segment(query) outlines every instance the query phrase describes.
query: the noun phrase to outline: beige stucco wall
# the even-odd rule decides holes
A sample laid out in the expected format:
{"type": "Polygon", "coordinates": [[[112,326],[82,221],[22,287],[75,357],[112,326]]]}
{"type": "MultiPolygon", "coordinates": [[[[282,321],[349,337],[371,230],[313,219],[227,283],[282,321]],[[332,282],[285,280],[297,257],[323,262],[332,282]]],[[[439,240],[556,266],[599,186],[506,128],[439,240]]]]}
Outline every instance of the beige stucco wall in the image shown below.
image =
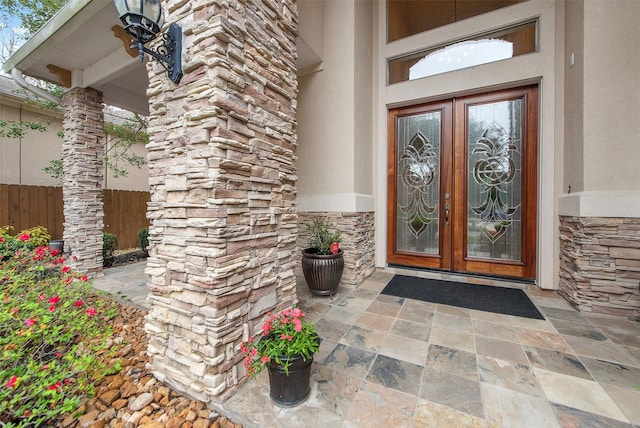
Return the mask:
{"type": "Polygon", "coordinates": [[[45,186],[57,186],[59,182],[43,172],[43,168],[49,165],[49,161],[60,156],[62,145],[62,140],[56,133],[61,130],[61,119],[47,116],[40,112],[31,111],[19,104],[5,98],[0,98],[0,120],[7,121],[29,121],[41,123],[46,125],[48,121],[52,121],[45,132],[28,130],[23,139],[9,138],[0,138],[0,184],[15,184],[45,186]]]}
{"type": "Polygon", "coordinates": [[[566,127],[564,136],[565,144],[564,158],[566,167],[563,171],[563,176],[565,185],[563,191],[568,192],[571,185],[571,192],[579,192],[584,190],[584,170],[583,166],[584,156],[583,148],[584,132],[583,116],[584,104],[583,92],[584,88],[584,34],[583,30],[584,22],[584,3],[580,1],[571,1],[566,3],[565,26],[565,50],[568,56],[565,80],[565,115],[566,123],[572,125],[566,127]]]}
{"type": "Polygon", "coordinates": [[[560,215],[590,217],[640,217],[640,169],[637,164],[640,157],[640,145],[636,142],[640,129],[640,94],[637,90],[638,72],[640,68],[640,57],[634,54],[634,47],[640,43],[640,31],[637,26],[637,17],[640,13],[640,1],[574,0],[566,4],[577,16],[574,21],[567,19],[572,35],[579,34],[579,16],[583,13],[583,44],[577,36],[573,46],[576,50],[574,66],[568,68],[566,75],[567,86],[574,89],[576,105],[582,107],[569,112],[566,123],[568,148],[565,165],[565,190],[571,185],[573,193],[563,195],[560,199],[560,215]],[[583,100],[579,99],[582,87],[583,100]]]}
{"type": "MultiPolygon", "coordinates": [[[[373,2],[324,1],[322,13],[322,27],[315,27],[322,32],[323,41],[315,45],[323,45],[322,62],[314,71],[299,75],[298,121],[298,209],[302,211],[331,211],[356,212],[373,210],[372,156],[373,152],[372,132],[373,80],[372,66],[373,62],[371,45],[373,2]]],[[[305,21],[314,8],[305,8],[307,2],[300,2],[301,23],[305,21]]],[[[317,35],[310,35],[308,39],[313,40],[317,35]]],[[[304,33],[312,32],[311,28],[304,33]]]]}
{"type": "MultiPolygon", "coordinates": [[[[0,120],[9,121],[15,121],[19,120],[37,122],[47,125],[47,130],[43,132],[28,130],[23,139],[7,138],[0,138],[0,184],[16,184],[36,186],[61,186],[61,180],[55,179],[43,171],[50,161],[61,156],[63,139],[56,134],[62,129],[61,117],[52,116],[46,112],[30,110],[14,98],[0,95],[0,120]]],[[[104,188],[108,189],[148,191],[148,169],[145,164],[140,169],[130,166],[126,168],[128,172],[126,177],[114,177],[110,172],[105,174],[104,188]]],[[[139,144],[132,148],[137,155],[146,157],[146,151],[143,144],[139,144]]],[[[107,145],[111,144],[111,139],[107,137],[107,145]]]]}

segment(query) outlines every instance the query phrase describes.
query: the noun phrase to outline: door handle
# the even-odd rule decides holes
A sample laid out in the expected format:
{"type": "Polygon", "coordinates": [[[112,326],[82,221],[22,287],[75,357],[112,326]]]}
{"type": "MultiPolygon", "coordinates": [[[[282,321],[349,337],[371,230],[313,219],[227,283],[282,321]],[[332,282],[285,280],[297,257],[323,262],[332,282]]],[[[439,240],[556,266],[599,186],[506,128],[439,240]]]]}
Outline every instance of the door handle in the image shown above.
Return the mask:
{"type": "Polygon", "coordinates": [[[448,225],[449,223],[449,215],[450,207],[448,203],[446,203],[445,206],[445,225],[448,225]]]}

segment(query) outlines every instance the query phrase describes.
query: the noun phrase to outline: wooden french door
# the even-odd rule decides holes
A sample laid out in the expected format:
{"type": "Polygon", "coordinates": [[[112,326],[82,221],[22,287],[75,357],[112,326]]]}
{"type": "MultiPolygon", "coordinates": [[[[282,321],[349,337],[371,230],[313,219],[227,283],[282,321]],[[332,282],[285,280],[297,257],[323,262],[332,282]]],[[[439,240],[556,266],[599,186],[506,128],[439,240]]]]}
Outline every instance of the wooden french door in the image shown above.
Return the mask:
{"type": "Polygon", "coordinates": [[[388,117],[389,134],[387,259],[390,264],[529,279],[536,277],[537,168],[537,87],[529,86],[390,110],[388,117]]]}

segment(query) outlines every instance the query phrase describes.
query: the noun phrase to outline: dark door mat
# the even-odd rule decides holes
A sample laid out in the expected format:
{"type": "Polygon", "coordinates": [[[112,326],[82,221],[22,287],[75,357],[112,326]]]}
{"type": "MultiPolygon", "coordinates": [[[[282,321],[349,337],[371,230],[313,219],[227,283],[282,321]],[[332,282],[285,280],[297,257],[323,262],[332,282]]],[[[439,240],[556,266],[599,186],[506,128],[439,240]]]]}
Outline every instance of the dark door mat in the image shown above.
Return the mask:
{"type": "Polygon", "coordinates": [[[536,319],[545,319],[528,297],[522,289],[491,286],[484,286],[471,284],[398,275],[395,275],[382,291],[383,294],[435,303],[443,304],[465,308],[529,318],[536,319]]]}

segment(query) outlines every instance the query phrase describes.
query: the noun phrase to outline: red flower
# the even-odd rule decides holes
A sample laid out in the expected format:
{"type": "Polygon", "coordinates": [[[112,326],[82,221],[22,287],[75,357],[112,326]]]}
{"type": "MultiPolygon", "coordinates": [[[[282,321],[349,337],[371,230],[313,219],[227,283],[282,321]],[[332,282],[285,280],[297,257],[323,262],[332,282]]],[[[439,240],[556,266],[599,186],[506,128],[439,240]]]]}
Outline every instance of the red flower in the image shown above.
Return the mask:
{"type": "Polygon", "coordinates": [[[64,273],[70,272],[71,268],[70,266],[65,266],[60,270],[64,273]]]}
{"type": "Polygon", "coordinates": [[[50,305],[50,307],[48,309],[49,312],[54,312],[56,309],[55,305],[50,305]]]}
{"type": "Polygon", "coordinates": [[[30,239],[30,235],[25,233],[19,236],[19,240],[23,242],[26,241],[28,241],[30,239]]]}
{"type": "Polygon", "coordinates": [[[89,315],[91,317],[95,316],[97,314],[97,310],[93,307],[86,310],[87,315],[89,315]]]}
{"type": "Polygon", "coordinates": [[[46,389],[49,390],[57,390],[62,386],[62,382],[59,381],[54,384],[47,387],[46,389]]]}
{"type": "Polygon", "coordinates": [[[4,242],[4,240],[2,236],[0,236],[0,243],[4,242]]]}
{"type": "Polygon", "coordinates": [[[57,304],[60,300],[60,297],[58,296],[56,296],[49,299],[48,302],[49,303],[53,305],[57,304]]]}
{"type": "Polygon", "coordinates": [[[13,375],[15,376],[12,376],[7,384],[7,386],[11,388],[15,388],[16,384],[18,380],[17,376],[13,375]]]}
{"type": "Polygon", "coordinates": [[[261,358],[261,361],[264,363],[268,363],[270,361],[270,357],[269,357],[265,355],[264,354],[261,358]]]}
{"type": "Polygon", "coordinates": [[[81,300],[79,300],[75,302],[75,306],[78,307],[82,306],[85,303],[81,300]]]}
{"type": "Polygon", "coordinates": [[[56,256],[61,252],[56,248],[56,249],[51,250],[50,252],[51,256],[55,257],[56,256]]]}
{"type": "Polygon", "coordinates": [[[330,249],[333,254],[337,254],[339,251],[339,243],[337,242],[335,242],[330,245],[330,249]]]}
{"type": "Polygon", "coordinates": [[[88,277],[86,274],[82,276],[81,279],[82,281],[86,282],[88,281],[88,277]]]}

